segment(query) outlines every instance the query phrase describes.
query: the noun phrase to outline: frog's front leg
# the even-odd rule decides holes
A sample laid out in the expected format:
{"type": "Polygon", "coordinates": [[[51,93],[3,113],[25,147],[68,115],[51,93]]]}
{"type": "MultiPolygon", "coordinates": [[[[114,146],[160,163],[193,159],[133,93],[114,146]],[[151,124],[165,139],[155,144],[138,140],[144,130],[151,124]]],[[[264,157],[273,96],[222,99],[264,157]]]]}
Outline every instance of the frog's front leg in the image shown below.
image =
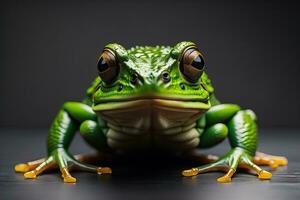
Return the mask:
{"type": "Polygon", "coordinates": [[[200,147],[210,147],[220,142],[228,135],[232,148],[227,154],[216,161],[212,163],[202,166],[182,171],[183,176],[193,176],[204,172],[221,170],[226,172],[226,175],[218,179],[219,182],[230,182],[238,166],[253,170],[257,173],[260,179],[271,179],[272,174],[260,168],[258,165],[263,164],[270,164],[265,160],[274,160],[272,161],[282,165],[286,164],[284,157],[277,157],[271,156],[267,157],[266,154],[255,155],[256,153],[257,132],[255,120],[255,114],[249,110],[241,110],[238,106],[231,104],[223,104],[212,107],[205,115],[204,118],[200,121],[199,125],[204,124],[208,127],[200,137],[200,147]]]}
{"type": "Polygon", "coordinates": [[[69,171],[70,168],[76,168],[81,170],[101,173],[99,174],[111,173],[111,169],[104,167],[98,167],[88,164],[84,164],[75,158],[68,152],[68,148],[75,133],[79,128],[83,135],[90,140],[94,139],[94,143],[98,145],[105,145],[105,139],[102,131],[97,122],[97,116],[93,111],[90,106],[81,103],[73,102],[66,102],[56,117],[50,129],[50,133],[49,135],[47,144],[48,148],[48,157],[43,160],[38,160],[34,162],[29,162],[25,164],[18,165],[15,167],[16,171],[26,171],[26,169],[32,169],[24,174],[25,178],[35,178],[44,171],[54,167],[57,164],[63,176],[64,182],[76,182],[76,178],[72,177],[69,171]]]}

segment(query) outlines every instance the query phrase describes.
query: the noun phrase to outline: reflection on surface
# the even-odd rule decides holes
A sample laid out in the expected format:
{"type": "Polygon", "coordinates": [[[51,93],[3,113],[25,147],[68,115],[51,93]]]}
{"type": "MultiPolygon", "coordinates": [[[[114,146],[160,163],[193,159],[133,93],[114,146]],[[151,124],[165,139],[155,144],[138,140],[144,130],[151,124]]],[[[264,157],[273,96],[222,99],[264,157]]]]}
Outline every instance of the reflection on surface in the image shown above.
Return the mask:
{"type": "MultiPolygon", "coordinates": [[[[300,162],[298,154],[300,151],[298,143],[300,136],[299,131],[283,130],[262,130],[260,136],[260,150],[269,153],[280,155],[286,155],[289,159],[289,164],[287,168],[282,167],[273,172],[273,178],[269,181],[260,181],[254,174],[247,174],[240,170],[234,177],[232,182],[228,184],[220,184],[216,182],[216,178],[222,175],[222,172],[217,172],[206,174],[202,174],[195,177],[182,177],[180,173],[182,169],[189,168],[200,164],[190,161],[181,159],[177,157],[149,155],[142,154],[133,156],[121,156],[117,157],[112,161],[105,161],[103,165],[110,165],[113,170],[113,174],[109,176],[102,176],[91,173],[74,172],[73,175],[79,181],[75,184],[63,184],[59,173],[53,172],[43,175],[34,180],[24,180],[21,174],[14,173],[13,168],[14,164],[23,160],[28,160],[34,157],[38,158],[45,155],[45,139],[48,131],[19,130],[21,131],[5,130],[0,130],[0,134],[7,136],[0,141],[1,150],[0,155],[0,194],[3,199],[11,199],[29,197],[33,199],[139,199],[229,199],[237,198],[250,199],[293,199],[299,198],[300,179],[300,162]],[[291,137],[284,137],[283,132],[288,135],[291,137]]],[[[92,150],[87,147],[78,136],[72,145],[71,150],[72,153],[90,152],[92,150]]],[[[229,149],[228,143],[226,142],[216,148],[204,151],[211,153],[221,155],[229,149]]]]}

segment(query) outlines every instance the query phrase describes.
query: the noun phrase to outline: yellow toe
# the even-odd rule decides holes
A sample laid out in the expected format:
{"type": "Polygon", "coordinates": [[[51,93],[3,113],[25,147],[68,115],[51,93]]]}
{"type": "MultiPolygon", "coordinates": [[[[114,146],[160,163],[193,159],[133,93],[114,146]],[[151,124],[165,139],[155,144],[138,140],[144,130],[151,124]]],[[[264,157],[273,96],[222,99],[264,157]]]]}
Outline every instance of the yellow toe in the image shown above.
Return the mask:
{"type": "Polygon", "coordinates": [[[24,175],[25,178],[28,179],[35,179],[36,177],[36,173],[33,171],[28,171],[30,172],[26,172],[24,175]]]}
{"type": "Polygon", "coordinates": [[[15,171],[18,172],[24,172],[22,173],[27,172],[30,170],[30,169],[28,164],[23,163],[15,165],[15,171]]]}
{"type": "Polygon", "coordinates": [[[68,177],[64,177],[64,182],[67,183],[76,183],[77,180],[75,180],[77,179],[71,176],[66,176],[68,177]]]}
{"type": "Polygon", "coordinates": [[[266,180],[271,179],[272,175],[273,174],[267,171],[263,170],[259,173],[259,177],[258,175],[259,179],[264,180],[266,180]]]}
{"type": "Polygon", "coordinates": [[[231,182],[231,177],[225,176],[219,178],[216,180],[220,183],[227,183],[231,182]]]}
{"type": "Polygon", "coordinates": [[[275,160],[275,162],[279,165],[287,165],[288,164],[288,160],[284,157],[283,158],[275,160]]]}
{"type": "Polygon", "coordinates": [[[193,168],[191,169],[190,169],[182,171],[182,175],[184,176],[191,177],[189,176],[194,176],[198,174],[199,170],[198,168],[193,168]]]}
{"type": "Polygon", "coordinates": [[[270,167],[273,169],[277,169],[279,165],[277,162],[274,162],[270,164],[270,167]]]}
{"type": "Polygon", "coordinates": [[[112,172],[111,168],[107,167],[98,167],[97,169],[97,173],[100,174],[111,174],[112,172]]]}

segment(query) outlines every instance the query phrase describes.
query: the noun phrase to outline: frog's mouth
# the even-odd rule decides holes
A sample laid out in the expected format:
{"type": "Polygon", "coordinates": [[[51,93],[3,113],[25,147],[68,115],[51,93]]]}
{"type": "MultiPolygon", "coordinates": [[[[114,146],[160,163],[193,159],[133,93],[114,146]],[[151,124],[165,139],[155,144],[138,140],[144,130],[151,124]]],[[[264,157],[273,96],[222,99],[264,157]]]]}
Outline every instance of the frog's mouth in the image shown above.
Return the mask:
{"type": "Polygon", "coordinates": [[[146,133],[150,130],[167,130],[178,127],[194,126],[197,119],[211,107],[210,102],[194,99],[172,98],[160,97],[154,96],[156,97],[137,97],[139,98],[130,97],[130,99],[118,99],[118,101],[112,101],[112,98],[108,101],[103,99],[97,105],[93,106],[93,110],[100,115],[103,120],[107,122],[109,127],[120,127],[115,130],[126,132],[127,128],[129,128],[129,133],[142,132],[146,133]]]}
{"type": "Polygon", "coordinates": [[[103,100],[96,105],[93,106],[93,110],[97,112],[107,111],[112,110],[117,110],[128,109],[136,107],[153,106],[165,107],[167,108],[182,109],[203,110],[207,110],[211,107],[210,103],[207,99],[203,100],[195,99],[176,99],[172,99],[164,97],[140,97],[138,98],[126,98],[115,100],[117,99],[109,99],[103,100]]]}

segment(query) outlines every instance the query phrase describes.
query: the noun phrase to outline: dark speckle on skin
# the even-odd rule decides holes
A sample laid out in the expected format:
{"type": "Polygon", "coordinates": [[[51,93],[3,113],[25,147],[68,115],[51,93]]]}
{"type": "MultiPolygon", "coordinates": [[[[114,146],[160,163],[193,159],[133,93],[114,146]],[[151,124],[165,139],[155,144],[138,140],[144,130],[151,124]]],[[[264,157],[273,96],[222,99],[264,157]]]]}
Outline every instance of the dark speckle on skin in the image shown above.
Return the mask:
{"type": "Polygon", "coordinates": [[[179,84],[179,85],[182,90],[185,90],[185,85],[182,83],[179,84]]]}
{"type": "Polygon", "coordinates": [[[119,86],[118,84],[117,91],[119,92],[123,89],[123,85],[121,83],[119,86]]]}

